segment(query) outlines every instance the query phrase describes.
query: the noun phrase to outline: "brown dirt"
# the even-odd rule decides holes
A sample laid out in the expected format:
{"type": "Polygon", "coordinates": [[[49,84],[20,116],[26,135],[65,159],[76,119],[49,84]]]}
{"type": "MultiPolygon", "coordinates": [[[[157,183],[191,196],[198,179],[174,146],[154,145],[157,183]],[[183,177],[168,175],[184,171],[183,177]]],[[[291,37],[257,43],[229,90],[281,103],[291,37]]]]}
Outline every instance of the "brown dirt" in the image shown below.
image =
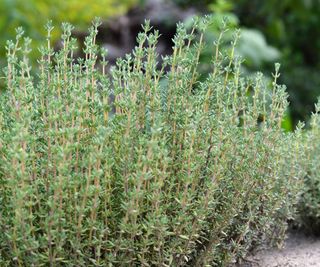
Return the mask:
{"type": "Polygon", "coordinates": [[[320,266],[320,239],[316,239],[315,237],[306,236],[300,233],[290,233],[282,249],[272,249],[261,251],[253,256],[248,257],[247,262],[238,266],[240,267],[295,267],[320,266]]]}

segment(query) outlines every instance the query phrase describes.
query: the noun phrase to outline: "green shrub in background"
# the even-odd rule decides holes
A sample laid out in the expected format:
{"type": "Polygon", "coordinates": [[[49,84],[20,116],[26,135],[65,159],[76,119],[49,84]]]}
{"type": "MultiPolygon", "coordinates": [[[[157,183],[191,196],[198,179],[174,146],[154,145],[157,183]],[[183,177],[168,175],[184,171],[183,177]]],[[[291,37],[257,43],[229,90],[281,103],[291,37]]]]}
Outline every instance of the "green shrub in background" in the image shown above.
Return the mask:
{"type": "Polygon", "coordinates": [[[156,43],[160,33],[151,30],[149,24],[144,25],[145,32],[137,36],[138,45],[130,56],[119,60],[108,76],[105,72],[105,53],[95,43],[99,21],[95,22],[85,42],[85,59],[73,59],[76,41],[70,37],[72,26],[63,23],[62,50],[54,52],[50,41],[51,25],[47,25],[48,43],[40,48],[41,56],[38,62],[39,77],[32,77],[29,65],[29,39],[22,39],[22,29],[18,30],[17,40],[7,43],[7,67],[5,71],[7,91],[1,96],[0,113],[0,266],[202,266],[213,265],[222,266],[245,255],[251,247],[265,241],[280,242],[286,228],[286,218],[290,217],[299,185],[298,178],[303,174],[298,158],[304,151],[301,145],[301,132],[286,134],[281,130],[281,122],[288,103],[284,86],[278,85],[279,69],[277,64],[272,88],[267,89],[260,73],[252,80],[241,75],[241,61],[234,53],[238,37],[236,33],[229,51],[220,48],[223,32],[214,47],[215,53],[210,76],[202,82],[197,81],[199,57],[205,46],[203,35],[208,23],[204,20],[195,20],[192,31],[188,33],[183,25],[179,24],[174,41],[173,55],[165,58],[161,66],[157,65],[156,43]],[[114,102],[110,102],[110,94],[115,96],[114,102]],[[196,31],[200,33],[199,39],[195,38],[196,31]]]}
{"type": "Polygon", "coordinates": [[[307,156],[304,165],[307,174],[304,180],[304,185],[301,198],[299,202],[298,209],[299,212],[297,216],[298,217],[297,221],[303,229],[310,233],[320,235],[320,178],[319,174],[320,164],[320,113],[320,101],[315,107],[316,112],[312,114],[310,123],[311,129],[305,133],[304,139],[306,154],[307,156]]]}
{"type": "MultiPolygon", "coordinates": [[[[263,69],[267,65],[274,62],[279,59],[281,54],[278,49],[269,45],[261,32],[253,28],[249,28],[241,27],[241,37],[235,50],[236,53],[244,59],[243,63],[249,73],[257,70],[258,69],[263,69]]],[[[232,5],[228,6],[226,1],[217,1],[217,3],[209,6],[209,9],[212,13],[212,23],[208,28],[206,34],[206,38],[208,42],[213,42],[218,38],[221,26],[221,21],[224,20],[228,28],[234,30],[240,27],[241,22],[235,13],[232,13],[232,5]]],[[[232,31],[226,33],[226,40],[230,41],[232,38],[232,31]]],[[[212,50],[208,49],[205,53],[212,55],[212,50]]]]}

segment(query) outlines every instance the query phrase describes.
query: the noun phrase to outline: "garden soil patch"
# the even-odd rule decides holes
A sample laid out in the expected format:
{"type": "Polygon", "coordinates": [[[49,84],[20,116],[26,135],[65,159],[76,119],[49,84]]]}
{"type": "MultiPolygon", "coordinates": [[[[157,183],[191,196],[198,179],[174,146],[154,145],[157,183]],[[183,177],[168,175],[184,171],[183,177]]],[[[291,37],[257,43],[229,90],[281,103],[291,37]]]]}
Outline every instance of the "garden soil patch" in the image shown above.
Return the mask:
{"type": "Polygon", "coordinates": [[[312,236],[306,236],[300,233],[290,233],[282,249],[274,249],[264,250],[259,252],[253,256],[250,256],[247,263],[239,265],[239,267],[295,267],[320,266],[320,238],[310,237],[312,236]]]}

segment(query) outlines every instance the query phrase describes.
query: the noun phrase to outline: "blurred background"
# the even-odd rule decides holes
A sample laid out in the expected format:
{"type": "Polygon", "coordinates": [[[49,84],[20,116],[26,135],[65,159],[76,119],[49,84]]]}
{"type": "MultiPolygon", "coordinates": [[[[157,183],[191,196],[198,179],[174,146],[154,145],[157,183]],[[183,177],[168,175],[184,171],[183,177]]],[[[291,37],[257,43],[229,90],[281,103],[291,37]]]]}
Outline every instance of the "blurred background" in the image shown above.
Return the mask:
{"type": "MultiPolygon", "coordinates": [[[[135,44],[136,35],[141,29],[141,25],[146,18],[151,20],[151,24],[162,33],[157,51],[162,55],[170,54],[177,21],[182,21],[189,24],[194,15],[212,14],[212,23],[205,36],[209,43],[213,43],[220,31],[220,22],[225,16],[228,20],[228,28],[233,29],[240,28],[242,36],[236,52],[245,59],[243,71],[249,76],[260,70],[270,79],[274,66],[274,62],[280,62],[282,66],[281,71],[281,82],[287,85],[290,98],[290,108],[287,113],[283,126],[287,130],[292,130],[299,120],[307,120],[320,92],[320,74],[319,70],[320,48],[320,0],[270,0],[266,1],[254,0],[116,0],[0,0],[0,67],[5,66],[5,48],[6,40],[15,38],[15,28],[22,25],[27,35],[33,39],[32,45],[34,49],[33,55],[35,63],[38,54],[37,45],[45,40],[45,33],[44,26],[48,19],[52,20],[55,27],[53,38],[56,48],[59,48],[60,23],[66,21],[70,22],[77,27],[73,34],[79,39],[79,45],[86,34],[86,30],[95,15],[100,17],[104,20],[97,40],[109,51],[109,61],[112,65],[117,58],[131,51],[135,44]]],[[[206,67],[210,62],[213,50],[208,47],[201,57],[202,69],[205,77],[206,67]]],[[[3,79],[0,87],[4,88],[3,79]]]]}

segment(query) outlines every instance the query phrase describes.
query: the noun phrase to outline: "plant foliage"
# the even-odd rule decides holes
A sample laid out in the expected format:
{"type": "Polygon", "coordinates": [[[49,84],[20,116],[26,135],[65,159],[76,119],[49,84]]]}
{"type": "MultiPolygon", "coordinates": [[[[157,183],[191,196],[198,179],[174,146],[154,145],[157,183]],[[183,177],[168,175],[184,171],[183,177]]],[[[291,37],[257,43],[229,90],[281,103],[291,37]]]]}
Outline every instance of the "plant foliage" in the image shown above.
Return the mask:
{"type": "Polygon", "coordinates": [[[196,19],[190,33],[180,23],[177,28],[172,56],[164,58],[161,66],[157,62],[156,46],[159,33],[146,23],[137,38],[138,45],[131,54],[118,61],[109,74],[106,73],[105,53],[95,43],[99,21],[95,21],[85,42],[85,58],[75,59],[76,41],[71,37],[72,25],[63,24],[62,49],[54,52],[50,39],[53,27],[47,24],[47,44],[40,48],[41,56],[38,61],[38,76],[31,76],[28,59],[30,39],[23,37],[23,31],[18,28],[16,40],[7,42],[6,91],[1,95],[0,114],[0,266],[222,266],[244,255],[254,245],[267,240],[281,241],[286,227],[285,223],[296,197],[297,179],[302,172],[299,163],[301,130],[288,134],[282,131],[281,122],[288,103],[284,86],[277,84],[280,65],[276,65],[272,88],[267,88],[260,73],[252,80],[241,75],[241,60],[234,53],[239,34],[235,33],[231,48],[226,51],[220,48],[224,30],[215,43],[211,74],[204,82],[197,81],[199,57],[205,45],[203,35],[209,19],[196,19]],[[112,94],[115,101],[109,101],[112,94]]]}
{"type": "Polygon", "coordinates": [[[301,161],[304,162],[304,168],[306,171],[306,175],[304,178],[304,185],[298,207],[297,221],[303,229],[310,233],[320,235],[320,179],[319,175],[320,161],[320,115],[320,103],[318,100],[318,104],[315,105],[315,113],[312,114],[310,123],[311,129],[304,134],[304,140],[306,155],[306,159],[301,161]]]}

